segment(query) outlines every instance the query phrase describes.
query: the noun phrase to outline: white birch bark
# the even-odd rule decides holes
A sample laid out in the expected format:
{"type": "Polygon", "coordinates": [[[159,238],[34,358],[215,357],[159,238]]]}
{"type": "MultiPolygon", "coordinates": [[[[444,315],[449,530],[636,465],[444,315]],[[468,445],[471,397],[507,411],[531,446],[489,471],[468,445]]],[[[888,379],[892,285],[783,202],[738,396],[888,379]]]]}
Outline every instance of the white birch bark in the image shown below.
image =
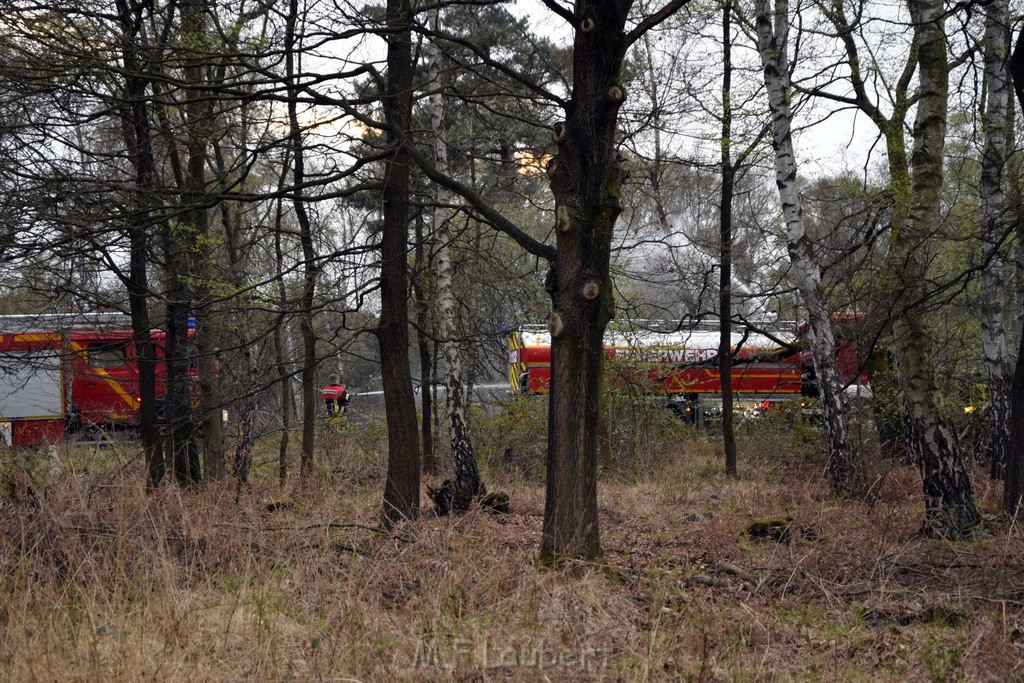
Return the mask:
{"type": "Polygon", "coordinates": [[[859,495],[863,492],[863,477],[857,453],[851,441],[848,425],[848,403],[836,362],[835,342],[818,266],[814,261],[811,242],[805,230],[791,130],[792,116],[789,99],[789,68],[787,46],[789,26],[787,0],[776,0],[773,10],[769,0],[755,0],[758,49],[762,62],[772,121],[772,141],[775,154],[776,179],[786,227],[787,245],[795,281],[808,315],[809,339],[819,387],[830,452],[827,467],[828,480],[833,491],[840,494],[859,495]]]}
{"type": "Polygon", "coordinates": [[[984,64],[987,97],[983,120],[984,144],[979,192],[983,253],[990,256],[982,272],[981,329],[984,358],[988,378],[991,472],[993,478],[1002,479],[1009,439],[1011,366],[1003,308],[1007,292],[1006,267],[1001,251],[1002,234],[1006,223],[1004,214],[1006,207],[1003,177],[1007,154],[1006,128],[1009,99],[1009,81],[1007,67],[1009,37],[1007,0],[995,0],[985,8],[984,64]]]}
{"type": "MultiPolygon", "coordinates": [[[[450,200],[443,189],[437,188],[437,205],[433,213],[433,231],[436,242],[435,259],[438,306],[438,328],[445,359],[445,379],[450,441],[455,475],[456,495],[452,505],[457,509],[466,509],[472,497],[480,493],[480,480],[466,418],[466,403],[456,325],[455,300],[453,289],[451,259],[449,245],[451,237],[449,227],[453,212],[441,205],[450,200]]],[[[447,170],[447,147],[444,137],[443,121],[444,109],[443,95],[436,93],[428,98],[437,168],[447,170]]],[[[435,85],[440,85],[440,72],[437,54],[435,50],[431,70],[435,85]]],[[[438,10],[434,17],[435,32],[440,22],[438,10]]]]}

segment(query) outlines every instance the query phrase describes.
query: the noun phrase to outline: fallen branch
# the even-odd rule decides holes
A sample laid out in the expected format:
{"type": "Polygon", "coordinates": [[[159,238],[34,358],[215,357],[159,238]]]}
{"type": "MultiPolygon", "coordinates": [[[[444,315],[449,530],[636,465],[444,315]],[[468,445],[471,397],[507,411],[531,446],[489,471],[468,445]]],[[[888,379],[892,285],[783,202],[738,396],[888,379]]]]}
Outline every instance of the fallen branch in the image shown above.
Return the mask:
{"type": "Polygon", "coordinates": [[[712,587],[724,588],[729,587],[733,584],[727,579],[701,574],[696,574],[689,579],[691,583],[712,587]]]}

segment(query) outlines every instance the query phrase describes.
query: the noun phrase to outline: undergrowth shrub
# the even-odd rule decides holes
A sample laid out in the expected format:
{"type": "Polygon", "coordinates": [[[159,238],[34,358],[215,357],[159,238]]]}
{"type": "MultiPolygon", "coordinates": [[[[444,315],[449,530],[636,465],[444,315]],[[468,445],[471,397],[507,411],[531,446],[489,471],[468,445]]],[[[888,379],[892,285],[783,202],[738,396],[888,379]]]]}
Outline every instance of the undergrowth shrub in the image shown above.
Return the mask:
{"type": "MultiPolygon", "coordinates": [[[[680,440],[699,438],[699,432],[682,422],[667,408],[665,396],[653,396],[635,392],[608,393],[604,398],[604,411],[606,422],[606,435],[599,435],[599,440],[607,439],[607,444],[601,442],[601,467],[604,475],[635,479],[659,468],[676,456],[680,440]]],[[[547,442],[548,396],[517,394],[499,402],[496,410],[474,410],[472,419],[474,445],[481,467],[497,472],[519,476],[529,481],[542,481],[545,475],[547,442]]]]}
{"type": "Polygon", "coordinates": [[[667,398],[663,395],[653,395],[635,391],[608,392],[605,397],[604,412],[607,421],[610,442],[608,452],[603,454],[601,463],[604,473],[627,480],[643,479],[679,458],[685,443],[703,437],[699,431],[687,424],[667,407],[667,398]]]}
{"type": "Polygon", "coordinates": [[[812,402],[794,400],[774,405],[763,413],[739,422],[737,426],[737,441],[741,471],[745,469],[754,468],[767,475],[786,478],[796,470],[819,469],[824,466],[827,454],[823,421],[812,402]]]}
{"type": "Polygon", "coordinates": [[[359,486],[382,479],[386,474],[387,432],[384,415],[376,416],[342,417],[324,421],[318,425],[317,446],[319,460],[317,464],[325,472],[359,486]]]}
{"type": "Polygon", "coordinates": [[[547,417],[548,403],[547,396],[514,394],[503,400],[498,401],[492,409],[485,411],[475,405],[471,416],[475,451],[481,467],[492,472],[500,472],[506,475],[518,476],[530,481],[543,481],[545,474],[547,442],[547,417]]]}
{"type": "MultiPolygon", "coordinates": [[[[605,428],[599,439],[601,476],[627,482],[649,479],[666,470],[678,470],[683,464],[710,475],[718,475],[724,466],[720,415],[709,414],[702,429],[688,423],[667,407],[667,397],[629,389],[608,392],[602,397],[605,428]]],[[[804,400],[775,404],[769,410],[736,412],[736,429],[741,472],[754,470],[780,478],[790,477],[795,470],[818,470],[826,464],[827,452],[823,422],[816,402],[804,400]]],[[[545,480],[548,396],[516,394],[484,410],[475,406],[472,413],[473,440],[479,463],[487,480],[498,473],[536,483],[545,480]]],[[[861,411],[851,421],[851,432],[858,447],[866,449],[866,457],[872,456],[870,439],[874,432],[873,421],[861,411]]],[[[439,439],[438,456],[442,464],[447,463],[445,439],[439,439]]]]}
{"type": "MultiPolygon", "coordinates": [[[[387,431],[383,415],[360,415],[355,417],[351,416],[319,420],[316,425],[315,445],[316,451],[314,465],[319,476],[336,479],[341,478],[357,487],[375,482],[384,476],[386,469],[387,431]]],[[[253,444],[253,478],[276,478],[279,470],[281,430],[263,432],[253,444]]],[[[301,427],[290,432],[287,450],[289,476],[297,474],[300,464],[302,440],[301,427]]],[[[233,435],[229,433],[226,441],[225,452],[230,464],[235,449],[233,435]]]]}

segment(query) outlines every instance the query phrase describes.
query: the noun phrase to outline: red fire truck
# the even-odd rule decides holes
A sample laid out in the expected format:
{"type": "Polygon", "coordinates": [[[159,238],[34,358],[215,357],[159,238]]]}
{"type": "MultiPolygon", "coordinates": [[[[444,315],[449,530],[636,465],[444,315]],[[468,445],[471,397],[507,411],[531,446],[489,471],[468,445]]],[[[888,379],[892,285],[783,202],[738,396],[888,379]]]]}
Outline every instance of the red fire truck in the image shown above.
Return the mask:
{"type": "MultiPolygon", "coordinates": [[[[706,407],[721,399],[721,380],[718,361],[720,333],[716,326],[692,325],[682,328],[673,322],[645,321],[609,331],[605,338],[606,367],[612,388],[617,390],[634,389],[643,393],[667,395],[671,407],[685,417],[698,420],[706,407]]],[[[785,344],[797,344],[807,328],[793,323],[773,323],[758,326],[772,335],[737,331],[732,334],[733,362],[731,384],[738,400],[766,408],[777,402],[817,395],[810,351],[805,349],[795,352],[785,344]]],[[[548,393],[550,386],[551,338],[546,326],[528,325],[513,332],[510,339],[509,379],[512,390],[536,394],[548,393]]],[[[863,361],[852,341],[839,339],[837,358],[842,379],[856,390],[866,390],[867,378],[863,361]]]]}
{"type": "MultiPolygon", "coordinates": [[[[119,313],[0,315],[0,431],[7,446],[33,446],[61,441],[75,433],[138,425],[140,400],[138,383],[139,373],[129,316],[119,313]]],[[[152,334],[157,354],[157,395],[164,393],[163,341],[165,333],[155,329],[152,334]]]]}

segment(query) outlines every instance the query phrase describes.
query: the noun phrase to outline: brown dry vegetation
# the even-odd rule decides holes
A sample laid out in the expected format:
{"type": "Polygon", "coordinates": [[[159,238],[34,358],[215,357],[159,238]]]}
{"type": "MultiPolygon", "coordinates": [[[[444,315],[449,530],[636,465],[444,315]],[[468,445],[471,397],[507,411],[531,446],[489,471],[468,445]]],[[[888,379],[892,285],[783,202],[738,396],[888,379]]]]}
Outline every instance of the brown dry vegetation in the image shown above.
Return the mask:
{"type": "MultiPolygon", "coordinates": [[[[1018,680],[1024,672],[1024,573],[1021,532],[995,520],[977,541],[953,543],[918,536],[922,505],[915,471],[893,467],[881,478],[873,505],[832,501],[822,480],[815,433],[767,423],[742,429],[740,480],[724,478],[716,440],[674,425],[633,424],[615,435],[616,466],[604,474],[600,491],[605,563],[550,571],[535,564],[544,499],[534,426],[522,417],[478,418],[478,438],[488,487],[511,493],[512,515],[476,513],[448,519],[425,518],[388,536],[375,530],[384,474],[379,431],[332,426],[324,435],[319,476],[278,491],[270,467],[273,444],[267,444],[267,468],[236,504],[231,481],[183,493],[170,486],[149,497],[141,489],[141,464],[123,449],[55,451],[44,457],[6,454],[8,487],[0,511],[0,621],[0,677],[6,680],[437,680],[1018,680]],[[791,542],[751,538],[744,532],[752,521],[792,516],[791,542]]],[[[978,471],[975,478],[982,507],[992,513],[999,493],[978,471]]]]}

